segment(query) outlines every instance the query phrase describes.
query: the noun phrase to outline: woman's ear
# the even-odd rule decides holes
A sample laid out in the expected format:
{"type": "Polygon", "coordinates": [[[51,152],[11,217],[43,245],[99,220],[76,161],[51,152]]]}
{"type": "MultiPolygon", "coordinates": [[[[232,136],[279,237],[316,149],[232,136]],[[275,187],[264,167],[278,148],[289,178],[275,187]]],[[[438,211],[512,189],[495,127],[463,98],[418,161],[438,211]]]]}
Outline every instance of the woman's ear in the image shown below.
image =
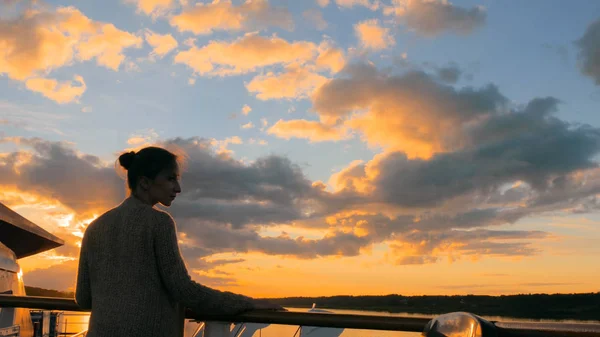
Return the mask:
{"type": "Polygon", "coordinates": [[[151,183],[150,179],[148,179],[148,177],[141,176],[138,182],[138,183],[143,190],[145,191],[149,190],[151,183]]]}

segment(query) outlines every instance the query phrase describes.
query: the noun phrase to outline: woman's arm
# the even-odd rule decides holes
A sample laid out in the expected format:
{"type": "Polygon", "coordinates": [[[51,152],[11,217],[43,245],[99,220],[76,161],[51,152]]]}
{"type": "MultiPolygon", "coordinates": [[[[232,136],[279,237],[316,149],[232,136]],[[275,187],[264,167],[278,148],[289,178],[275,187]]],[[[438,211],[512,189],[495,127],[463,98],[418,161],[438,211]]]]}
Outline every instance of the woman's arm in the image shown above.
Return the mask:
{"type": "Polygon", "coordinates": [[[170,215],[164,212],[156,212],[157,219],[154,234],[154,250],[161,277],[171,295],[176,301],[181,302],[196,313],[225,314],[237,314],[256,308],[253,299],[245,296],[216,290],[202,285],[192,280],[183,261],[178,244],[176,226],[170,215]]]}
{"type": "Polygon", "coordinates": [[[91,287],[89,274],[89,270],[87,260],[87,252],[88,248],[87,241],[88,235],[86,230],[83,237],[80,251],[78,271],[77,277],[75,299],[78,305],[83,309],[91,309],[92,302],[91,293],[91,287]]]}

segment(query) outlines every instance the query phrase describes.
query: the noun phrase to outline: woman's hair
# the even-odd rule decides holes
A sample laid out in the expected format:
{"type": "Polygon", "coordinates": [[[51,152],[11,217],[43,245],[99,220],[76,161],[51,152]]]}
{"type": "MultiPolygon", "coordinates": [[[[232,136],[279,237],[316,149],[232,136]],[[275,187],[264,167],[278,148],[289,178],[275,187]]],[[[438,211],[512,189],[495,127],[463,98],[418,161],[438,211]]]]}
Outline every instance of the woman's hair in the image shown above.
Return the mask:
{"type": "Polygon", "coordinates": [[[146,177],[150,179],[154,179],[162,171],[166,169],[172,168],[178,164],[178,156],[168,150],[158,147],[151,147],[153,146],[141,149],[137,153],[133,151],[121,154],[118,160],[120,164],[127,172],[127,181],[129,189],[133,191],[136,187],[140,177],[146,177]]]}

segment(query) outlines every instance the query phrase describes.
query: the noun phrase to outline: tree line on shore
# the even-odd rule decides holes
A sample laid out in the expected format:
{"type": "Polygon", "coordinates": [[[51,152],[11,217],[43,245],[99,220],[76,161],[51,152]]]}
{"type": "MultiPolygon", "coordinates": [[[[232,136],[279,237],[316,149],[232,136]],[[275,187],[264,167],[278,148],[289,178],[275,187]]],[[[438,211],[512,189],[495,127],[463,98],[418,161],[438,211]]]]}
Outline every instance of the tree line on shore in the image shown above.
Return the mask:
{"type": "Polygon", "coordinates": [[[600,292],[596,293],[562,294],[527,294],[494,296],[476,295],[430,296],[406,296],[398,295],[372,296],[341,296],[319,297],[293,297],[268,299],[273,302],[286,307],[309,308],[316,302],[318,308],[329,309],[342,309],[372,311],[381,311],[395,313],[410,313],[432,315],[461,311],[469,312],[483,316],[497,316],[534,319],[562,319],[585,320],[600,320],[600,292]]]}
{"type": "MultiPolygon", "coordinates": [[[[321,309],[340,309],[389,312],[398,313],[402,312],[429,315],[436,315],[450,312],[465,311],[484,316],[499,316],[519,318],[538,319],[600,320],[600,292],[592,293],[558,294],[527,294],[494,296],[480,295],[463,295],[441,296],[428,295],[420,296],[404,296],[395,294],[378,296],[344,296],[267,298],[270,301],[286,307],[309,308],[315,303],[321,309]]],[[[74,298],[74,293],[34,287],[26,286],[26,295],[31,296],[38,296],[68,298],[74,298]]]]}

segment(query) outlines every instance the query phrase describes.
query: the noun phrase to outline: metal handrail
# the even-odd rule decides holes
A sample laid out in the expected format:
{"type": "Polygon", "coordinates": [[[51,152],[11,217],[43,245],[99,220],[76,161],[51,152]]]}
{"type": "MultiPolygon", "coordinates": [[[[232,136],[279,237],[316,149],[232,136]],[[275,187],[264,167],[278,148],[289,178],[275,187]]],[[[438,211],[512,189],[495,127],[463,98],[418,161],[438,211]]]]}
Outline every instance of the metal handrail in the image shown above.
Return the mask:
{"type": "MultiPolygon", "coordinates": [[[[431,319],[428,318],[382,316],[337,314],[329,313],[283,312],[264,311],[259,310],[233,316],[229,315],[195,314],[188,310],[185,317],[200,322],[264,323],[288,325],[297,325],[354,329],[422,332],[425,326],[431,319]]],[[[542,323],[522,323],[492,322],[497,327],[498,337],[510,337],[514,336],[525,337],[541,336],[552,337],[600,337],[600,324],[592,323],[568,323],[564,324],[542,323]]],[[[0,295],[0,307],[14,307],[36,309],[68,311],[87,311],[80,308],[74,300],[57,298],[7,295],[0,295]]]]}

